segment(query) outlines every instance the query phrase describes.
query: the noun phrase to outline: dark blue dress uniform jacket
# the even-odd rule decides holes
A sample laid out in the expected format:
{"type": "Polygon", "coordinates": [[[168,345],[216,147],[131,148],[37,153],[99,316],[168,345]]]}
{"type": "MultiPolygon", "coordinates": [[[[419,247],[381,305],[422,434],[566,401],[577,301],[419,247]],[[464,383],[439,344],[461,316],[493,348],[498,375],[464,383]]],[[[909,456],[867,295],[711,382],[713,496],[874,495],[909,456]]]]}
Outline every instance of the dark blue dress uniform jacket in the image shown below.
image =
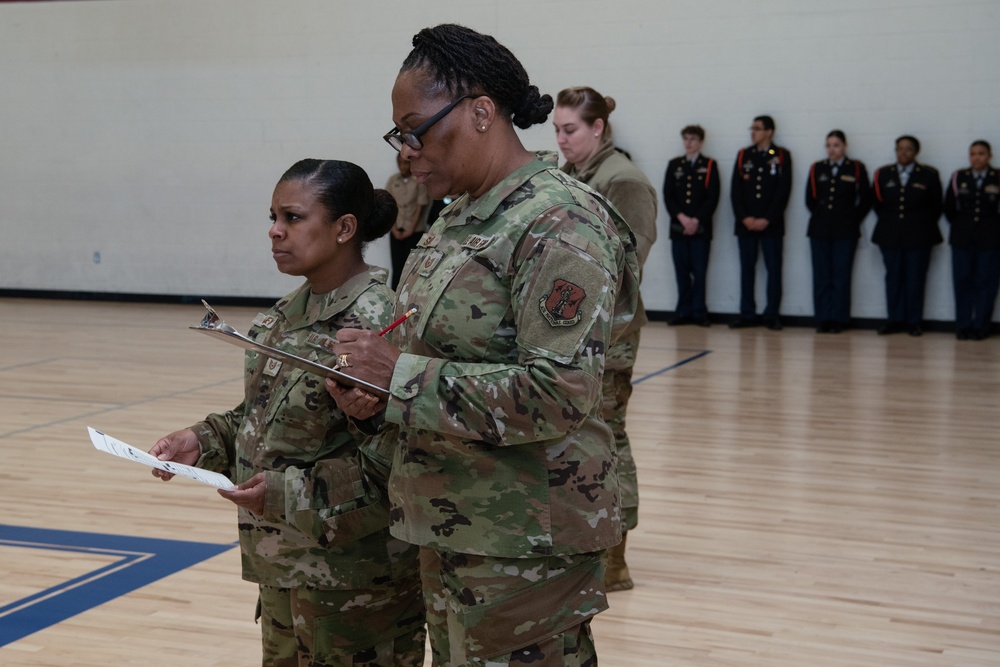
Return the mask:
{"type": "Polygon", "coordinates": [[[693,165],[685,156],[674,158],[668,164],[664,177],[663,194],[666,208],[671,218],[670,235],[671,240],[692,238],[705,239],[712,239],[712,219],[720,197],[720,178],[716,161],[700,154],[693,165]],[[681,213],[698,219],[699,226],[695,236],[684,236],[683,227],[676,217],[681,213]]]}
{"type": "Polygon", "coordinates": [[[806,192],[806,204],[811,214],[807,234],[811,238],[830,240],[843,240],[860,237],[860,226],[872,205],[871,189],[865,164],[845,157],[835,177],[832,171],[833,164],[828,160],[818,161],[811,166],[806,192]]]}
{"type": "Polygon", "coordinates": [[[981,188],[977,188],[976,180],[971,169],[958,170],[954,173],[948,185],[945,202],[945,216],[951,224],[949,241],[952,246],[974,250],[1000,249],[1000,172],[992,168],[988,168],[981,188]]]}
{"type": "Polygon", "coordinates": [[[768,149],[760,150],[755,146],[746,147],[739,152],[731,182],[731,200],[735,216],[735,232],[737,236],[782,237],[784,233],[784,214],[791,191],[792,166],[791,155],[786,149],[773,145],[768,149]],[[764,217],[770,224],[762,231],[750,231],[741,222],[746,217],[764,217]]]}
{"type": "Polygon", "coordinates": [[[937,170],[930,166],[914,163],[906,187],[901,184],[896,164],[887,165],[877,169],[873,177],[874,199],[873,208],[878,218],[872,237],[872,242],[883,247],[897,249],[908,249],[932,246],[942,242],[943,238],[938,227],[938,221],[942,212],[942,196],[940,178],[937,170]]]}

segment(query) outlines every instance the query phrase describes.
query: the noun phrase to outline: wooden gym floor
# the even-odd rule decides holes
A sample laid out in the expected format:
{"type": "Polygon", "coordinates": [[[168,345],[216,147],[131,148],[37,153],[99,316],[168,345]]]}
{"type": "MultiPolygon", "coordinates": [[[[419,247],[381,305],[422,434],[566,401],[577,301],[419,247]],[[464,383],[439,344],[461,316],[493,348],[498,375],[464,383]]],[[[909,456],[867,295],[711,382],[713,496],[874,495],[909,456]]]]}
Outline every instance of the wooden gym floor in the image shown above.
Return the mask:
{"type": "MultiPolygon", "coordinates": [[[[783,330],[671,327],[653,322],[644,331],[628,422],[642,485],[640,526],[629,535],[627,556],[637,588],[611,594],[611,608],[593,623],[602,667],[720,666],[815,667],[997,667],[1000,655],[1000,340],[958,341],[950,334],[880,337],[867,330],[827,336],[800,327],[783,330]]],[[[0,664],[9,667],[144,665],[171,667],[259,665],[259,631],[252,621],[256,588],[240,579],[234,509],[210,488],[182,478],[161,484],[144,467],[94,450],[87,436],[87,425],[146,450],[159,436],[240,402],[242,351],[187,330],[204,314],[201,306],[0,299],[0,664]]],[[[223,318],[243,332],[258,309],[222,307],[223,318]]]]}

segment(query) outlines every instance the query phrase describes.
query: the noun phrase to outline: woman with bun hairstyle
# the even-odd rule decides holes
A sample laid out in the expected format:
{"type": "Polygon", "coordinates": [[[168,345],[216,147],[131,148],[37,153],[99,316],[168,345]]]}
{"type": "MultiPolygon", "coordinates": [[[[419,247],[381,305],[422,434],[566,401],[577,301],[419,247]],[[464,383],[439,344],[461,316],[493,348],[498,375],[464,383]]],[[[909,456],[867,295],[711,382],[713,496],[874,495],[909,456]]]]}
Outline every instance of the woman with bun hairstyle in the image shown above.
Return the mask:
{"type": "MultiPolygon", "coordinates": [[[[589,86],[563,89],[557,96],[553,122],[559,148],[567,161],[561,169],[606,196],[624,217],[636,239],[636,248],[641,268],[656,238],[656,191],[646,177],[625,152],[615,146],[609,116],[616,106],[615,99],[602,95],[589,86]]],[[[609,591],[630,589],[634,586],[625,560],[626,532],[636,527],[638,519],[638,488],[636,468],[625,426],[627,406],[632,392],[631,378],[639,345],[640,329],[647,321],[640,297],[638,310],[626,335],[608,351],[603,382],[603,417],[615,435],[618,473],[622,499],[622,541],[609,551],[605,582],[609,591]]]]}
{"type": "Polygon", "coordinates": [[[349,356],[361,379],[389,389],[388,398],[328,381],[328,388],[342,407],[360,421],[377,415],[384,418],[383,449],[394,456],[389,484],[392,535],[420,546],[421,574],[434,664],[443,667],[479,665],[548,667],[597,664],[589,621],[607,606],[603,575],[605,551],[620,541],[621,523],[613,435],[600,416],[605,354],[629,325],[636,309],[638,268],[630,232],[618,213],[601,196],[559,170],[553,155],[526,151],[516,131],[547,121],[553,98],[540,94],[515,56],[492,37],[458,25],[441,25],[419,31],[392,88],[392,128],[383,138],[411,164],[411,172],[435,200],[459,192],[410,254],[397,292],[395,316],[417,311],[383,338],[371,332],[341,330],[335,351],[349,356]]]}
{"type": "MultiPolygon", "coordinates": [[[[211,414],[201,422],[161,438],[149,452],[160,459],[193,465],[227,475],[237,487],[218,492],[237,506],[244,579],[258,584],[264,667],[417,667],[423,664],[425,631],[415,548],[390,535],[384,480],[360,453],[367,441],[324,389],[323,378],[251,351],[245,355],[245,400],[229,412],[211,414]]],[[[333,350],[336,333],[348,327],[379,331],[390,322],[392,293],[386,285],[386,271],[365,264],[363,245],[386,234],[396,219],[396,203],[386,190],[375,190],[363,169],[350,162],[308,159],[297,162],[278,181],[271,200],[269,237],[272,255],[280,273],[306,278],[301,286],[254,319],[248,338],[332,368],[339,360],[333,350]]],[[[153,475],[169,481],[171,473],[153,470],[153,475]]]]}

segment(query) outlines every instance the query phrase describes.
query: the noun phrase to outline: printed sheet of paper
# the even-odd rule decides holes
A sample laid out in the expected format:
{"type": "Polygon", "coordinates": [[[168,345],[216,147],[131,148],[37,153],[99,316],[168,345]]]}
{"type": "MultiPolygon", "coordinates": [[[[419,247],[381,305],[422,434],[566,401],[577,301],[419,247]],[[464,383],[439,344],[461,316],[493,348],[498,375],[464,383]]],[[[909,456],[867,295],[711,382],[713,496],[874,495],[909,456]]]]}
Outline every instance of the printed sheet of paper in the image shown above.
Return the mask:
{"type": "Polygon", "coordinates": [[[161,461],[147,453],[88,426],[88,431],[95,448],[122,458],[192,479],[222,489],[229,489],[234,487],[233,483],[223,475],[195,467],[167,461],[161,461]]]}

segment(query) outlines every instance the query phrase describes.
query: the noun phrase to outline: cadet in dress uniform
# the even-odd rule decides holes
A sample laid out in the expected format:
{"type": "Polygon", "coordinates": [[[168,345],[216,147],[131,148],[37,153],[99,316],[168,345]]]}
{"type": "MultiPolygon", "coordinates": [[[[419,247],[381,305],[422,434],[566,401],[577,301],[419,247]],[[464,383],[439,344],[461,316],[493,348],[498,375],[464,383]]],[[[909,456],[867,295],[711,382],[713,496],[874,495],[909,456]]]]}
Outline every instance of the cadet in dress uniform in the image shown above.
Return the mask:
{"type": "Polygon", "coordinates": [[[674,315],[667,323],[673,325],[695,324],[708,327],[710,323],[706,300],[706,279],[713,228],[713,216],[720,197],[720,180],[717,163],[713,159],[700,154],[705,135],[704,129],[698,125],[688,125],[680,132],[686,153],[671,160],[666,169],[663,186],[663,194],[666,208],[670,216],[670,239],[678,292],[678,299],[674,315]]]}
{"type": "Polygon", "coordinates": [[[791,155],[787,150],[771,143],[776,124],[770,116],[764,115],[755,118],[750,129],[753,144],[739,151],[732,177],[731,199],[735,217],[735,233],[738,238],[740,256],[741,294],[739,319],[729,324],[733,328],[756,326],[759,322],[756,314],[755,295],[755,282],[758,253],[762,254],[767,273],[767,303],[763,313],[764,325],[773,330],[780,330],[782,326],[779,315],[782,295],[782,248],[784,232],[784,213],[791,191],[792,164],[791,155]]]}
{"type": "Polygon", "coordinates": [[[970,168],[954,171],[947,188],[945,202],[945,215],[951,225],[949,240],[952,250],[953,281],[956,312],[956,334],[959,339],[982,340],[989,336],[993,311],[1000,284],[1000,173],[990,165],[991,153],[990,143],[978,139],[970,147],[970,168]]]}
{"type": "Polygon", "coordinates": [[[922,324],[926,279],[932,248],[943,241],[938,225],[942,210],[942,196],[939,172],[931,166],[916,163],[915,159],[920,149],[919,141],[915,137],[904,135],[895,140],[897,162],[877,169],[873,177],[874,200],[873,208],[878,218],[871,241],[880,247],[886,270],[885,281],[887,312],[887,322],[877,330],[882,335],[907,332],[914,337],[923,334],[922,324]]]}
{"type": "Polygon", "coordinates": [[[871,207],[870,185],[865,165],[846,156],[847,138],[841,130],[833,130],[826,137],[827,159],[813,164],[810,169],[806,192],[806,204],[811,213],[807,234],[810,239],[812,261],[814,309],[817,331],[823,333],[839,333],[849,326],[850,314],[852,270],[861,224],[871,207]]]}

